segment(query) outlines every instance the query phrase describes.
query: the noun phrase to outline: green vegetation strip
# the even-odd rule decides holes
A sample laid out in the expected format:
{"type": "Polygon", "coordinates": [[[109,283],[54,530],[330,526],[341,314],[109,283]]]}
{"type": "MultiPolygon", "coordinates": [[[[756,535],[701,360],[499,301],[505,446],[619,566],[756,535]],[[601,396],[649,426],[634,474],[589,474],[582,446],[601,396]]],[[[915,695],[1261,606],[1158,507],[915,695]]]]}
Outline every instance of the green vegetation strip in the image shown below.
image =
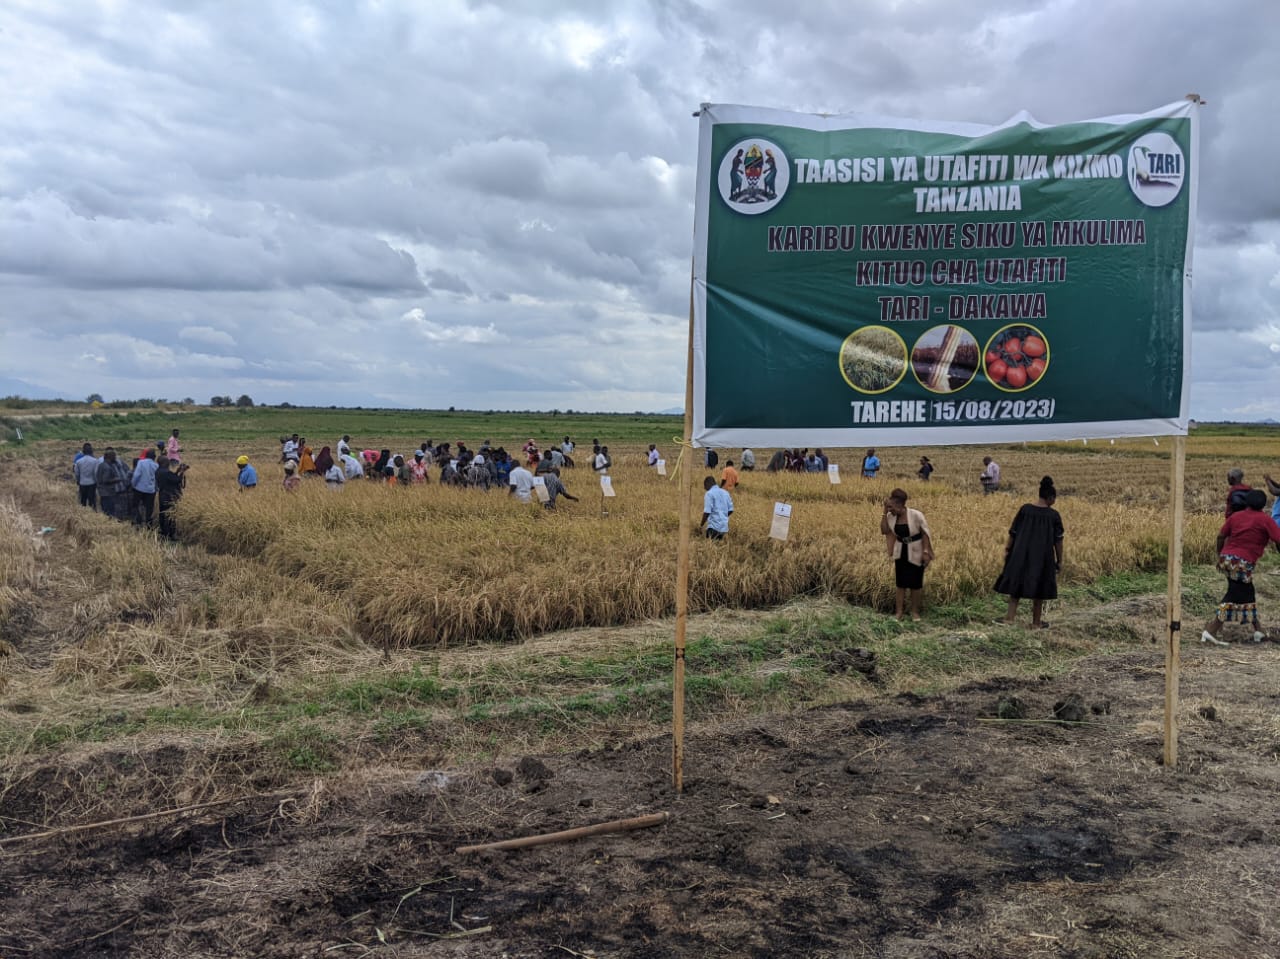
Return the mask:
{"type": "MultiPolygon", "coordinates": [[[[672,655],[666,645],[641,649],[622,647],[604,655],[540,657],[514,650],[466,673],[441,673],[433,657],[408,672],[373,673],[354,679],[314,679],[289,687],[267,687],[256,703],[215,707],[156,707],[117,712],[40,726],[32,733],[0,732],[0,750],[9,757],[19,750],[50,751],[82,742],[105,742],[155,732],[219,732],[254,737],[288,769],[319,773],[339,768],[346,757],[426,742],[454,762],[500,752],[512,742],[550,752],[670,723],[672,655]]],[[[698,635],[688,644],[687,700],[693,716],[702,721],[733,715],[759,714],[904,692],[926,695],[996,676],[1040,676],[1060,672],[1084,654],[1132,647],[1137,637],[1130,617],[1107,608],[1110,603],[1162,596],[1164,577],[1154,572],[1109,577],[1068,591],[1049,609],[1069,611],[1069,618],[1042,632],[993,625],[1003,608],[990,596],[929,610],[921,624],[902,623],[863,608],[843,607],[815,612],[781,610],[738,638],[698,635]],[[876,673],[869,677],[848,666],[855,647],[875,653],[876,673]]],[[[1185,599],[1190,611],[1216,603],[1217,573],[1205,567],[1187,570],[1185,599]]]]}

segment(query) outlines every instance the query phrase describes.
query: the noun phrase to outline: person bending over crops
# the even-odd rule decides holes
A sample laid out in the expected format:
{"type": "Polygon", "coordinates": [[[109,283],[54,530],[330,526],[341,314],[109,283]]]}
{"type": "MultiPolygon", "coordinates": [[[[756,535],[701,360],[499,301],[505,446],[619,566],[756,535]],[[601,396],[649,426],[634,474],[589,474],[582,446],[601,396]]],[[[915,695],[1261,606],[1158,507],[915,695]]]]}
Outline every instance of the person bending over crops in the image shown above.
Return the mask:
{"type": "Polygon", "coordinates": [[[326,477],[330,468],[335,464],[329,446],[323,446],[314,461],[314,469],[317,474],[322,477],[326,477]]]}
{"type": "Polygon", "coordinates": [[[934,470],[932,463],[927,456],[921,456],[920,461],[920,467],[916,473],[922,481],[929,481],[931,475],[934,470]]]}
{"type": "Polygon", "coordinates": [[[1252,579],[1254,569],[1270,541],[1280,553],[1280,528],[1272,517],[1263,512],[1266,505],[1266,495],[1260,490],[1249,490],[1245,495],[1245,508],[1230,514],[1219,531],[1216,544],[1219,555],[1217,565],[1227,578],[1227,591],[1202,633],[1201,641],[1226,646],[1217,636],[1226,622],[1234,622],[1251,625],[1253,642],[1260,642],[1267,637],[1259,623],[1255,589],[1252,579]]]}
{"type": "Polygon", "coordinates": [[[546,510],[556,510],[556,499],[561,496],[570,501],[579,502],[578,498],[570,494],[561,481],[559,468],[553,468],[544,480],[546,490],[548,494],[548,500],[543,505],[546,510]]]}
{"type": "Polygon", "coordinates": [[[301,486],[302,482],[301,478],[297,474],[297,463],[293,460],[287,460],[284,465],[283,489],[287,492],[294,492],[301,486]]]}
{"type": "Polygon", "coordinates": [[[885,535],[890,557],[894,560],[896,593],[895,618],[901,622],[907,602],[907,594],[910,593],[910,613],[912,621],[920,622],[923,593],[923,579],[925,568],[934,558],[930,531],[923,513],[916,509],[907,507],[908,495],[904,490],[895,488],[885,502],[880,531],[885,535]]]}
{"type": "Polygon", "coordinates": [[[1063,525],[1060,515],[1053,507],[1056,500],[1056,489],[1051,477],[1045,475],[1040,482],[1038,501],[1034,504],[1024,504],[1019,510],[1012,524],[1005,549],[1004,567],[995,585],[995,591],[1008,596],[1007,614],[999,623],[1013,624],[1021,597],[1033,599],[1031,628],[1047,628],[1049,624],[1042,620],[1043,600],[1057,598],[1057,576],[1063,560],[1063,525]]]}

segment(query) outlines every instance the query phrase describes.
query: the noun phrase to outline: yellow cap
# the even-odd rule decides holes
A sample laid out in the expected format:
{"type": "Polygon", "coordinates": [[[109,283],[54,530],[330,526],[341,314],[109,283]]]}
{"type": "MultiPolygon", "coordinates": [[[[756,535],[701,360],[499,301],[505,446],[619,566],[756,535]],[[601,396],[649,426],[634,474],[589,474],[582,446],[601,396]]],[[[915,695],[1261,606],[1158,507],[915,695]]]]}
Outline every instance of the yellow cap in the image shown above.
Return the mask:
{"type": "Polygon", "coordinates": [[[242,467],[249,464],[249,457],[245,455],[241,455],[236,461],[237,465],[242,467]]]}

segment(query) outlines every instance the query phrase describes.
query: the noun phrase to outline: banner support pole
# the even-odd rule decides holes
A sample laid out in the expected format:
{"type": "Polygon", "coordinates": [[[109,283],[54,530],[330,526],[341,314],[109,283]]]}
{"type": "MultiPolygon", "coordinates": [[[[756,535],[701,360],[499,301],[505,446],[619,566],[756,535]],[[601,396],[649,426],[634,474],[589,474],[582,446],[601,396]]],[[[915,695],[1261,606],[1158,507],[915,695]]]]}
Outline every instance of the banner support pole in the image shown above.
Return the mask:
{"type": "Polygon", "coordinates": [[[1170,533],[1168,568],[1167,628],[1165,655],[1165,686],[1163,763],[1166,768],[1176,768],[1178,753],[1178,723],[1177,716],[1179,692],[1181,620],[1181,585],[1184,507],[1185,457],[1186,436],[1180,435],[1175,437],[1172,455],[1171,473],[1172,527],[1170,533]]]}
{"type": "Polygon", "coordinates": [[[676,615],[674,645],[673,690],[673,784],[677,795],[683,791],[684,715],[685,696],[684,688],[686,635],[688,615],[688,586],[689,582],[692,497],[691,493],[694,474],[692,449],[694,334],[694,312],[693,285],[691,276],[687,362],[682,452],[688,454],[679,483],[679,537],[677,555],[676,596],[676,615]]]}

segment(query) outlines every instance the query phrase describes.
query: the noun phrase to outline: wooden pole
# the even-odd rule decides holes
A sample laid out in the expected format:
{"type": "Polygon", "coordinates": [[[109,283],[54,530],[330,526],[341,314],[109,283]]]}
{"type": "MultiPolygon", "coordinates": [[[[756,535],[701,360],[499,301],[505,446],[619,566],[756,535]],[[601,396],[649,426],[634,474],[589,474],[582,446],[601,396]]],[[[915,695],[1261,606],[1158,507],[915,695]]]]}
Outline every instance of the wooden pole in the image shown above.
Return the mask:
{"type": "Polygon", "coordinates": [[[673,690],[673,784],[678,795],[683,790],[684,690],[686,635],[688,616],[688,594],[692,516],[692,485],[696,474],[693,450],[691,445],[693,416],[694,312],[693,287],[691,282],[683,441],[682,445],[683,471],[679,481],[679,536],[677,558],[676,597],[676,615],[674,649],[673,690]]]}
{"type": "Polygon", "coordinates": [[[1165,698],[1163,763],[1167,769],[1177,765],[1178,733],[1177,715],[1179,691],[1181,614],[1181,579],[1184,512],[1185,449],[1186,438],[1180,435],[1174,439],[1171,473],[1172,525],[1170,537],[1168,566],[1167,635],[1165,654],[1165,698]]]}
{"type": "Polygon", "coordinates": [[[633,830],[661,825],[669,820],[671,814],[663,812],[624,820],[618,820],[552,833],[517,838],[461,847],[456,848],[457,854],[467,854],[481,851],[511,849],[568,841],[589,836],[633,830]]]}

